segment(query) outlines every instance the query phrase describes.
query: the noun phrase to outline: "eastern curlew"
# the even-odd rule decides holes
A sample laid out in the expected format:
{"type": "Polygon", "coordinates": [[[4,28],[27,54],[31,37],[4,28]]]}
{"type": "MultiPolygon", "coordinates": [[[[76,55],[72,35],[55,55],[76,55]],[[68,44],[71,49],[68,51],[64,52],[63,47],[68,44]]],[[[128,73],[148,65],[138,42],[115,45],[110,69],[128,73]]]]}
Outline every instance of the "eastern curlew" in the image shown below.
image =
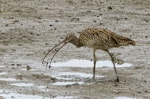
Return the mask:
{"type": "MultiPolygon", "coordinates": [[[[56,50],[56,51],[52,57],[50,63],[50,65],[54,57],[61,48],[68,43],[72,43],[74,45],[79,48],[80,47],[85,46],[93,49],[93,57],[94,61],[93,72],[93,80],[95,80],[95,73],[96,61],[96,57],[95,53],[97,49],[99,49],[103,50],[108,53],[108,54],[111,58],[112,64],[113,62],[113,66],[116,76],[116,81],[119,81],[119,79],[116,68],[115,63],[115,61],[113,56],[109,51],[110,47],[111,48],[122,46],[131,45],[135,45],[135,41],[132,40],[126,37],[121,36],[111,31],[104,29],[103,29],[90,28],[86,29],[81,32],[80,31],[80,36],[79,38],[75,36],[75,35],[71,33],[67,35],[65,39],[63,41],[56,45],[50,50],[48,52],[44,58],[42,63],[46,62],[44,61],[46,57],[52,50],[56,50]],[[58,48],[57,47],[62,44],[62,46],[58,48]]],[[[48,62],[47,63],[48,65],[48,62]]]]}

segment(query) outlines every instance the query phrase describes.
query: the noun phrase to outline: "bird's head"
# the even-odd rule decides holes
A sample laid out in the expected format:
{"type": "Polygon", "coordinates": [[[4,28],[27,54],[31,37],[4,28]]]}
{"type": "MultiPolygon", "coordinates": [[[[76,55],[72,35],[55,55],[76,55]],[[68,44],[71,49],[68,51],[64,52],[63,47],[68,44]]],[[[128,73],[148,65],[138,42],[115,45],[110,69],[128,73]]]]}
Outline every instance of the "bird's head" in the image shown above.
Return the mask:
{"type": "Polygon", "coordinates": [[[64,40],[64,43],[69,43],[70,41],[70,43],[74,41],[74,37],[75,39],[76,37],[73,33],[69,33],[69,35],[68,33],[64,40]]]}
{"type": "MultiPolygon", "coordinates": [[[[48,54],[54,50],[55,52],[50,61],[50,66],[51,64],[51,63],[54,57],[61,48],[65,45],[70,42],[71,43],[75,41],[75,39],[74,41],[75,35],[72,33],[68,33],[70,34],[67,34],[63,41],[62,41],[57,44],[51,49],[50,49],[46,55],[45,56],[42,62],[43,63],[44,63],[46,62],[44,61],[48,54]],[[59,48],[59,46],[60,46],[60,47],[59,48]]],[[[49,63],[47,62],[45,63],[47,64],[49,63]]]]}

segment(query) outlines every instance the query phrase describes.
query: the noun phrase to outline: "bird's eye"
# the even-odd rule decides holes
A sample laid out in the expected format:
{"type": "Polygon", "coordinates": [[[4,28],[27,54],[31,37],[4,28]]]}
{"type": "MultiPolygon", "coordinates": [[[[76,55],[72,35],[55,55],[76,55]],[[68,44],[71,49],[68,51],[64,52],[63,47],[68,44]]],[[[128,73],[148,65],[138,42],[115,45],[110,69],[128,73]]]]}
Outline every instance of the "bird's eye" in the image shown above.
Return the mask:
{"type": "Polygon", "coordinates": [[[66,37],[66,39],[70,40],[71,39],[73,35],[72,34],[68,34],[66,37]]]}

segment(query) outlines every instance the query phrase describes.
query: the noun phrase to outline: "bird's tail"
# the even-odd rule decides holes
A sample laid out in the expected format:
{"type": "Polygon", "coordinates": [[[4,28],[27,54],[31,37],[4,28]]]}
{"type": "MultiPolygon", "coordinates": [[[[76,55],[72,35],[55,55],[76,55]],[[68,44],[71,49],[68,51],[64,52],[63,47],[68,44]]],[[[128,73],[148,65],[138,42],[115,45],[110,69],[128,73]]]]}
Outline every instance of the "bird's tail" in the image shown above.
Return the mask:
{"type": "Polygon", "coordinates": [[[116,41],[118,44],[118,45],[122,46],[131,45],[136,45],[136,42],[133,40],[132,40],[129,38],[118,35],[117,35],[113,37],[116,41]]]}
{"type": "Polygon", "coordinates": [[[136,45],[136,42],[135,41],[130,39],[132,41],[129,41],[129,44],[134,45],[136,45]]]}

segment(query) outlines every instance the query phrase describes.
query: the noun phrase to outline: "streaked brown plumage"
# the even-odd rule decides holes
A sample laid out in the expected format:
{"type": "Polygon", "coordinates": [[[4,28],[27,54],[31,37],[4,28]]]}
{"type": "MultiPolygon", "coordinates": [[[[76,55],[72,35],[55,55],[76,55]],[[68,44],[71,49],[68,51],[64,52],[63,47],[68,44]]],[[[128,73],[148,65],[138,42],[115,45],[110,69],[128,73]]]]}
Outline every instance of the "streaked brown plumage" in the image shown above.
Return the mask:
{"type": "Polygon", "coordinates": [[[134,41],[129,39],[129,38],[124,37],[114,33],[114,32],[104,29],[87,29],[85,30],[81,32],[80,31],[80,35],[79,39],[82,45],[92,48],[97,49],[103,49],[101,50],[109,49],[115,47],[123,46],[131,44],[134,45],[135,43],[134,41]]]}
{"type": "Polygon", "coordinates": [[[114,60],[114,58],[110,52],[109,51],[110,47],[111,48],[122,46],[131,45],[135,45],[135,42],[132,40],[126,37],[121,36],[111,31],[104,29],[103,29],[90,28],[86,29],[81,32],[80,31],[80,36],[79,38],[75,36],[76,35],[69,33],[71,34],[68,34],[64,40],[55,46],[50,50],[49,51],[44,58],[43,61],[44,63],[44,60],[49,53],[50,52],[54,49],[59,45],[63,43],[63,45],[59,48],[58,49],[52,57],[51,61],[49,62],[51,63],[52,60],[56,54],[65,44],[70,43],[71,43],[78,47],[86,46],[93,49],[94,66],[93,69],[93,80],[95,80],[95,73],[96,57],[95,52],[98,48],[99,49],[106,51],[111,58],[114,68],[116,75],[116,81],[119,81],[119,77],[118,77],[116,68],[114,60]]]}

